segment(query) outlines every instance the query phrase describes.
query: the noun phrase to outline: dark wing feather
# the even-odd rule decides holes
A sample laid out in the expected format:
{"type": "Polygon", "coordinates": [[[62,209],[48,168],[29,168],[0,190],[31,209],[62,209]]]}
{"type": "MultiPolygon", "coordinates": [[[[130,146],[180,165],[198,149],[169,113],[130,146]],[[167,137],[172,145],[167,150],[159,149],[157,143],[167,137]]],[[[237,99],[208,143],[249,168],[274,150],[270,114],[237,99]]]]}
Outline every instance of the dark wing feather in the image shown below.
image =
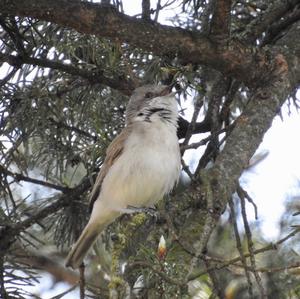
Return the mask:
{"type": "Polygon", "coordinates": [[[126,126],[122,131],[111,143],[108,147],[106,153],[106,157],[99,173],[97,177],[89,198],[89,210],[91,213],[93,206],[94,202],[95,202],[99,195],[101,191],[101,186],[104,179],[110,168],[123,152],[125,142],[131,132],[131,126],[126,126]]]}

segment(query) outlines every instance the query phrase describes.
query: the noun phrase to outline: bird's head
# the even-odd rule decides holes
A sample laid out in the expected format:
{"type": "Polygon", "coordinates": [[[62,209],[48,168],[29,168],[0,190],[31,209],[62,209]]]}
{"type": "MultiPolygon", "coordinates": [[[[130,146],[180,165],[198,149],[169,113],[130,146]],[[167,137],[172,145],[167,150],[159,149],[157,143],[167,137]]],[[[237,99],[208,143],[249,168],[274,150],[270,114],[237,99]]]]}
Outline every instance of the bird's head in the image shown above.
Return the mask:
{"type": "Polygon", "coordinates": [[[139,121],[152,122],[161,121],[177,126],[178,111],[174,93],[171,92],[170,87],[162,85],[146,85],[136,89],[133,93],[127,106],[126,113],[126,124],[139,121]]]}

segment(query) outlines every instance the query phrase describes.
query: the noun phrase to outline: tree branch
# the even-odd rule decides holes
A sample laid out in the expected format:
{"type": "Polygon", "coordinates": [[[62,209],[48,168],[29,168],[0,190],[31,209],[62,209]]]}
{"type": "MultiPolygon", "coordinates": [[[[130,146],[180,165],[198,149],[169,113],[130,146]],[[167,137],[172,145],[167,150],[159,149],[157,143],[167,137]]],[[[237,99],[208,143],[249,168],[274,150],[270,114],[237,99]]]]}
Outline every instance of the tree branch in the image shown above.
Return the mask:
{"type": "Polygon", "coordinates": [[[264,37],[260,46],[262,47],[274,41],[275,38],[279,36],[282,31],[286,29],[294,23],[300,20],[300,7],[297,9],[289,15],[282,20],[279,20],[276,24],[272,24],[274,25],[268,27],[265,37],[264,37]]]}
{"type": "MultiPolygon", "coordinates": [[[[178,128],[177,135],[179,139],[184,138],[188,129],[190,124],[188,121],[181,117],[179,117],[178,124],[178,128]]],[[[210,130],[210,124],[207,122],[203,122],[197,123],[194,124],[193,129],[193,134],[209,132],[210,130]]]]}
{"type": "Polygon", "coordinates": [[[178,57],[182,64],[190,63],[207,65],[227,74],[234,76],[245,83],[250,86],[254,86],[263,84],[261,74],[263,70],[267,71],[266,68],[268,60],[268,55],[261,50],[254,55],[252,50],[248,48],[236,41],[231,41],[230,47],[218,49],[216,43],[212,42],[210,38],[200,33],[170,26],[162,25],[153,22],[149,22],[122,14],[112,7],[88,2],[72,2],[65,0],[30,0],[26,1],[18,0],[0,0],[0,11],[5,14],[32,17],[37,18],[41,20],[53,22],[66,27],[72,28],[80,32],[118,40],[153,53],[159,56],[178,57]]]}
{"type": "MultiPolygon", "coordinates": [[[[236,218],[236,213],[234,208],[234,204],[232,199],[230,199],[229,202],[230,211],[231,211],[230,215],[233,226],[236,242],[236,247],[238,251],[241,258],[242,265],[244,269],[246,278],[247,279],[248,291],[250,298],[254,297],[253,296],[253,286],[247,264],[247,261],[245,257],[240,236],[238,229],[238,226],[236,218]]],[[[253,251],[249,252],[249,253],[252,258],[254,258],[253,251]]]]}
{"type": "Polygon", "coordinates": [[[233,193],[236,188],[236,184],[241,174],[248,164],[250,159],[253,155],[261,142],[265,132],[269,129],[274,118],[283,103],[286,99],[291,89],[290,81],[288,79],[288,64],[282,55],[277,55],[275,59],[275,68],[270,77],[276,77],[270,81],[268,85],[254,91],[249,103],[240,117],[236,120],[234,128],[226,141],[223,151],[218,155],[214,167],[209,171],[214,181],[214,197],[218,202],[222,197],[225,202],[218,207],[223,210],[229,196],[233,193]]]}
{"type": "MultiPolygon", "coordinates": [[[[262,140],[264,134],[270,127],[273,119],[283,103],[286,99],[291,88],[288,78],[288,66],[282,55],[278,55],[275,59],[276,67],[274,66],[273,74],[269,74],[271,79],[269,84],[260,89],[255,90],[249,102],[244,111],[236,121],[233,129],[227,139],[224,148],[218,156],[213,166],[207,170],[203,170],[197,175],[199,184],[191,187],[189,191],[190,196],[197,202],[204,199],[207,204],[207,211],[204,221],[200,241],[194,243],[201,244],[201,248],[196,253],[201,255],[207,243],[212,232],[225,208],[228,201],[236,189],[237,182],[243,171],[247,166],[251,157],[252,157],[262,140]]],[[[189,216],[191,220],[199,212],[195,210],[189,216]]],[[[194,223],[195,227],[198,224],[194,223]]]]}
{"type": "Polygon", "coordinates": [[[229,37],[230,31],[230,17],[232,0],[219,0],[215,2],[214,13],[213,13],[210,30],[211,34],[219,41],[217,42],[224,42],[229,37]]]}
{"type": "Polygon", "coordinates": [[[61,191],[61,192],[66,193],[71,190],[67,187],[61,186],[44,181],[29,177],[18,173],[14,173],[10,171],[1,165],[0,166],[0,173],[2,173],[6,175],[6,176],[10,176],[14,178],[17,181],[22,181],[31,183],[39,185],[50,188],[61,191]]]}
{"type": "MultiPolygon", "coordinates": [[[[279,246],[288,240],[292,238],[300,232],[300,229],[296,229],[275,243],[272,243],[264,247],[254,250],[253,254],[257,255],[258,254],[263,253],[267,251],[273,250],[277,250],[279,246]]],[[[217,265],[205,270],[199,270],[199,271],[192,274],[186,279],[189,281],[191,281],[201,276],[206,274],[208,270],[212,270],[214,269],[218,270],[222,269],[239,261],[241,261],[242,257],[238,256],[230,260],[226,261],[221,264],[217,265]]],[[[244,257],[248,258],[249,256],[250,258],[250,253],[244,253],[244,257]]]]}
{"type": "Polygon", "coordinates": [[[293,9],[295,6],[299,4],[299,0],[294,0],[284,1],[278,0],[280,1],[275,2],[275,4],[269,4],[269,8],[260,16],[256,18],[247,26],[246,30],[243,34],[245,38],[245,40],[249,41],[254,42],[256,38],[258,38],[263,32],[267,31],[270,25],[277,21],[289,11],[293,9]]]}
{"type": "Polygon", "coordinates": [[[49,60],[44,58],[35,58],[27,56],[17,56],[5,54],[0,53],[0,62],[6,62],[11,65],[20,67],[23,64],[28,64],[43,67],[59,70],[74,76],[79,76],[86,79],[91,83],[94,84],[96,83],[103,84],[112,88],[118,90],[127,95],[130,95],[136,86],[132,81],[125,78],[108,78],[103,75],[103,71],[99,70],[94,71],[90,70],[81,69],[73,66],[56,61],[49,60]]]}
{"type": "Polygon", "coordinates": [[[142,18],[145,20],[150,21],[151,19],[150,2],[150,0],[142,0],[142,18]]]}
{"type": "Polygon", "coordinates": [[[86,177],[79,185],[71,189],[67,192],[61,195],[59,199],[40,210],[37,213],[26,219],[18,222],[12,225],[6,226],[0,229],[0,255],[7,250],[14,241],[17,235],[28,228],[32,225],[42,220],[52,214],[55,213],[65,206],[68,206],[72,200],[78,199],[78,197],[90,188],[91,184],[90,178],[86,177]]]}

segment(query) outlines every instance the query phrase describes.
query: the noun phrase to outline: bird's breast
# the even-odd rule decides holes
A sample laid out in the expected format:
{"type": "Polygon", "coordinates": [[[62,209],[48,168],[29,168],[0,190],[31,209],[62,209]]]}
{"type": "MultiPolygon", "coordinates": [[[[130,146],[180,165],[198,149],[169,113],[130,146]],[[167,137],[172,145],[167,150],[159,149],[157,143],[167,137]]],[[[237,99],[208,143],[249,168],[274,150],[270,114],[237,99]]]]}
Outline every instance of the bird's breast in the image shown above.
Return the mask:
{"type": "Polygon", "coordinates": [[[102,200],[108,200],[111,204],[125,208],[129,205],[139,207],[151,205],[160,199],[173,188],[178,179],[180,170],[180,154],[178,140],[176,134],[176,129],[166,126],[156,127],[152,124],[146,127],[139,128],[131,134],[125,144],[123,153],[113,165],[104,180],[102,186],[102,200]]]}

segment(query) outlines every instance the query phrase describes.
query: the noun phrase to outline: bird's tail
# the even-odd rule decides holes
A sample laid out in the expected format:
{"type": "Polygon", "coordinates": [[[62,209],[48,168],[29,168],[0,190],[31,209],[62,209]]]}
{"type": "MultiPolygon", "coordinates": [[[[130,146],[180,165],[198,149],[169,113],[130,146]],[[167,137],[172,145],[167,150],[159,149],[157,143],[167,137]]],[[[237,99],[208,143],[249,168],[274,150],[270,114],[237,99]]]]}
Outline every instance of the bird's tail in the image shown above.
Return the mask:
{"type": "Polygon", "coordinates": [[[120,215],[118,212],[103,208],[101,205],[101,208],[98,202],[99,207],[94,207],[90,220],[84,229],[79,238],[72,248],[66,259],[66,267],[71,267],[74,269],[79,268],[84,258],[88,251],[96,240],[98,235],[104,230],[104,228],[120,215]],[[98,215],[98,211],[102,211],[98,215]]]}
{"type": "Polygon", "coordinates": [[[101,230],[97,228],[97,229],[93,228],[92,226],[88,224],[85,228],[77,241],[73,246],[70,252],[67,257],[66,262],[66,267],[71,267],[74,269],[78,268],[81,264],[85,256],[90,248],[96,240],[99,233],[102,229],[101,230]]]}

